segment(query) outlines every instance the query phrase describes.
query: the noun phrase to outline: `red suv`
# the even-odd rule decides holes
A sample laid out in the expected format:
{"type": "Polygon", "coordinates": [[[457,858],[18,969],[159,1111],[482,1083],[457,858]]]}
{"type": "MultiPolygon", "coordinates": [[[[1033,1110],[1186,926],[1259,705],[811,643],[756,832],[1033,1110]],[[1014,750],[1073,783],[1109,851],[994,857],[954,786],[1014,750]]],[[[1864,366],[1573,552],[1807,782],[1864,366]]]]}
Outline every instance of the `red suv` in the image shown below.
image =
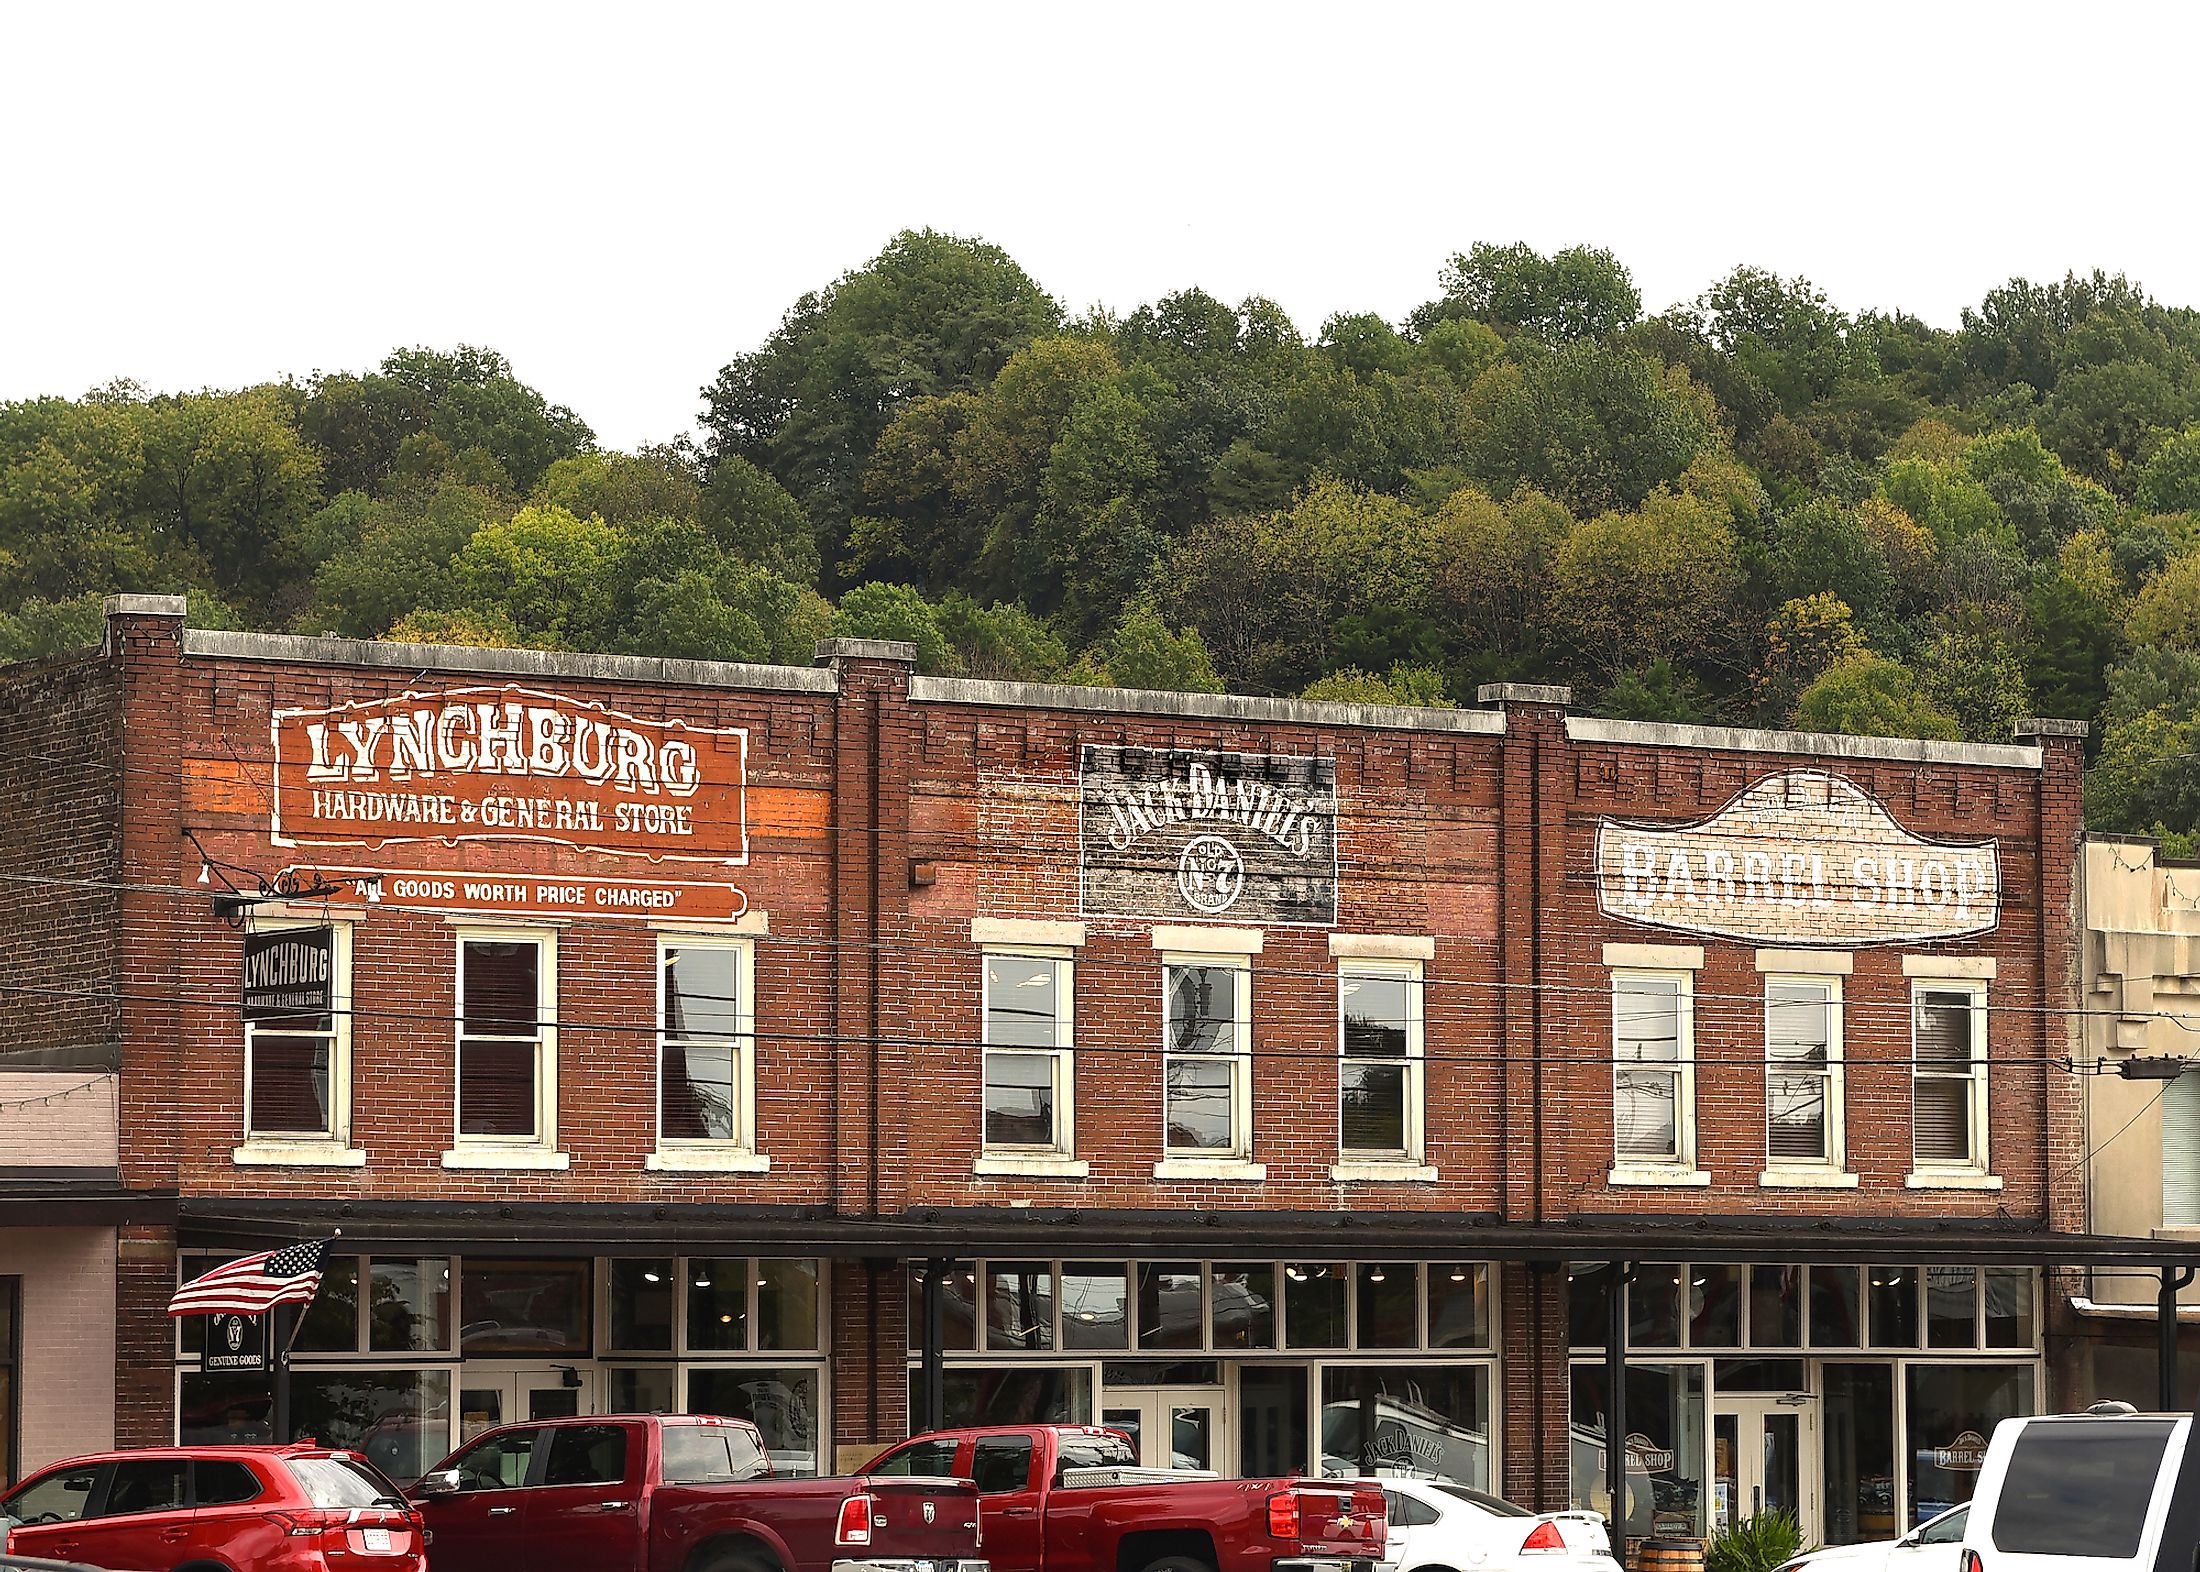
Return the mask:
{"type": "Polygon", "coordinates": [[[394,1485],[359,1454],[300,1444],[156,1449],[105,1453],[59,1462],[31,1476],[0,1500],[0,1525],[7,1554],[89,1563],[116,1572],[170,1572],[179,1568],[225,1572],[426,1572],[422,1518],[394,1485]]]}

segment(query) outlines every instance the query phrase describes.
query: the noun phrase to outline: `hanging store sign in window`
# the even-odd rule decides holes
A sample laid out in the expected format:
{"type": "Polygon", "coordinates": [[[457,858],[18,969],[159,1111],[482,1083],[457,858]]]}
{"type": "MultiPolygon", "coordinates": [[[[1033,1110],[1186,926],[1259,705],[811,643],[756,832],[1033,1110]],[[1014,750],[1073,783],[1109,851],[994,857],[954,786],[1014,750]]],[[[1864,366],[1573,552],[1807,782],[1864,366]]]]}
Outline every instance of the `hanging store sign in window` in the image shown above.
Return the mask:
{"type": "Polygon", "coordinates": [[[299,1015],[325,1015],[332,1010],[333,930],[327,925],[249,933],[245,938],[241,1012],[247,1021],[299,1015]]]}
{"type": "Polygon", "coordinates": [[[1086,914],[1331,926],[1337,911],[1336,766],[1331,758],[1086,745],[1080,756],[1081,908],[1086,914]]]}
{"type": "Polygon", "coordinates": [[[1901,827],[1884,806],[1842,776],[1797,769],[1760,779],[1706,820],[1681,826],[1607,819],[1598,824],[1595,854],[1600,909],[1608,915],[1655,927],[1776,945],[1847,947],[1950,939],[1991,931],[1998,922],[2000,886],[1997,842],[1932,842],[1901,827]]]}
{"type": "Polygon", "coordinates": [[[417,693],[317,710],[283,709],[274,712],[273,840],[283,846],[379,846],[404,842],[536,841],[617,855],[737,865],[748,860],[744,798],[747,730],[641,718],[574,698],[507,685],[417,693]]]}

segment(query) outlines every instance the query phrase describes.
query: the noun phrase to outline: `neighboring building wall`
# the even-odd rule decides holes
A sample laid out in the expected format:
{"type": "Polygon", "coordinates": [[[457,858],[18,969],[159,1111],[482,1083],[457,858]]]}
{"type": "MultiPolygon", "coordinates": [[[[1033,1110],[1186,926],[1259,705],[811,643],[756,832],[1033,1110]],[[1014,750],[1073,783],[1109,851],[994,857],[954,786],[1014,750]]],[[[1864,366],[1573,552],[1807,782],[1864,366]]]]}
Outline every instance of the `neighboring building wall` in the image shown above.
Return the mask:
{"type": "Polygon", "coordinates": [[[55,1459],[101,1450],[115,1444],[115,1235],[111,1229],[41,1227],[0,1230],[0,1273],[22,1279],[19,1377],[21,1440],[18,1471],[24,1474],[55,1459]]]}

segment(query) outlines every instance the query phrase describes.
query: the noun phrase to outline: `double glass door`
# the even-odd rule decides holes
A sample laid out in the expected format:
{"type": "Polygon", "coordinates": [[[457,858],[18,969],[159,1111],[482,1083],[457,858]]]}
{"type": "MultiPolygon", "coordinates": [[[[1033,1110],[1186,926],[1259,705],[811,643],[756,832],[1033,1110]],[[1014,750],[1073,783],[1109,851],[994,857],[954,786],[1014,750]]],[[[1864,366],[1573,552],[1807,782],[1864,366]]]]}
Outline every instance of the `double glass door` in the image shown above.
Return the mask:
{"type": "Polygon", "coordinates": [[[594,1372],[586,1367],[488,1368],[471,1365],[462,1371],[459,1383],[460,1415],[458,1442],[462,1445],[488,1430],[509,1423],[578,1416],[597,1412],[593,1389],[594,1372]]]}
{"type": "Polygon", "coordinates": [[[1802,1528],[1806,1543],[1817,1542],[1816,1476],[1812,1464],[1818,1444],[1815,1401],[1800,1394],[1781,1396],[1722,1396],[1716,1399],[1713,1414],[1713,1530],[1722,1532],[1740,1520],[1772,1509],[1793,1513],[1802,1528]]]}
{"type": "Polygon", "coordinates": [[[1224,1433],[1228,1412],[1220,1390],[1155,1387],[1105,1390],[1102,1395],[1100,1424],[1131,1437],[1142,1467],[1226,1471],[1227,1450],[1224,1433]]]}

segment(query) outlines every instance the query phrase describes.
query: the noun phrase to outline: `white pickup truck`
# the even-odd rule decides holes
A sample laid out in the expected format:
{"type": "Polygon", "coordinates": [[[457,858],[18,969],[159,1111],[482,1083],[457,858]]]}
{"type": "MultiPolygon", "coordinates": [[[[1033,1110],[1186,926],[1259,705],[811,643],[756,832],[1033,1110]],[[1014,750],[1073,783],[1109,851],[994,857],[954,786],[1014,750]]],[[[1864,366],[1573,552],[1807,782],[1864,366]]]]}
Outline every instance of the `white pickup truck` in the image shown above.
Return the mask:
{"type": "Polygon", "coordinates": [[[1982,1465],[1962,1543],[1960,1572],[2200,1572],[2200,1448],[2188,1448],[2192,1416],[2138,1414],[2121,1404],[2103,1404],[2081,1414],[2010,1419],[1997,1426],[1982,1465]]]}

